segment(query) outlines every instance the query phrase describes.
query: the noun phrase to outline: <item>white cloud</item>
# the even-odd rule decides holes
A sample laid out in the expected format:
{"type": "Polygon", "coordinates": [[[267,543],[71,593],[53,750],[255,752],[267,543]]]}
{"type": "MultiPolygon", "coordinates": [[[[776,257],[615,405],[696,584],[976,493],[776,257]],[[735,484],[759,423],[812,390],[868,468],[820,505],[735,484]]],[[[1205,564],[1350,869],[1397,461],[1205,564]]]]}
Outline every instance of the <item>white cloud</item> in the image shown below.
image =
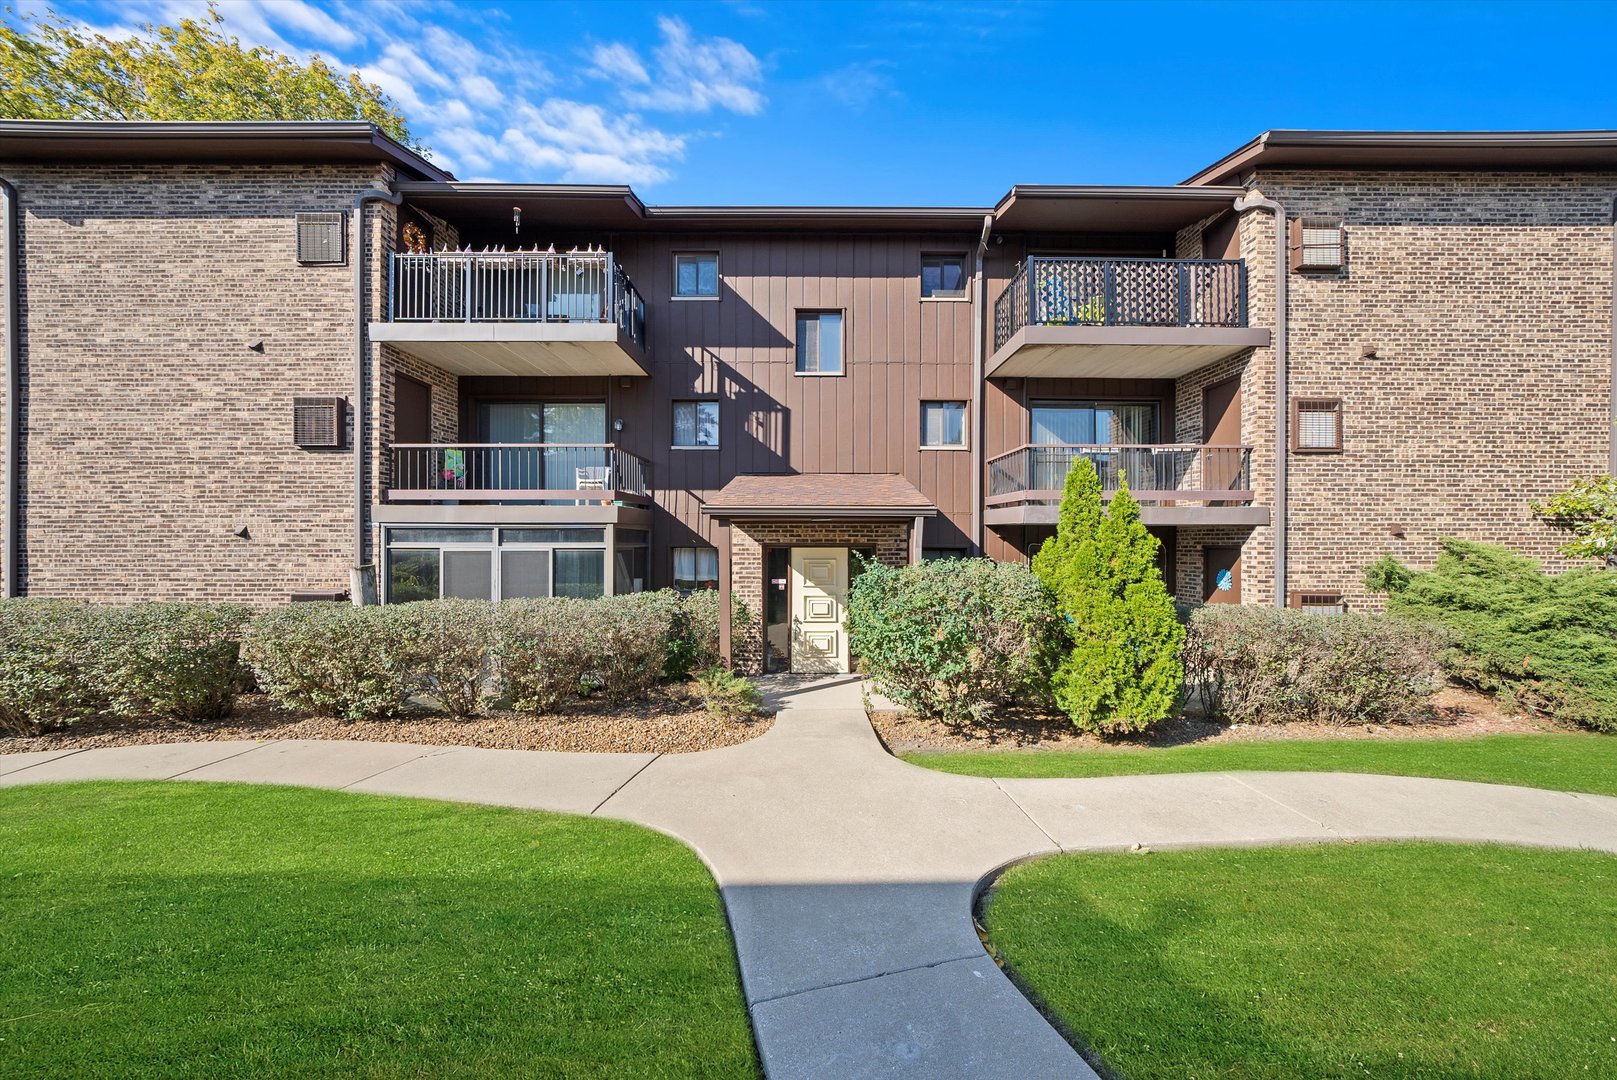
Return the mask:
{"type": "Polygon", "coordinates": [[[878,99],[902,96],[883,69],[890,65],[882,60],[863,63],[855,63],[827,73],[818,80],[820,88],[832,97],[853,109],[864,109],[878,99]]]}
{"type": "Polygon", "coordinates": [[[762,64],[746,47],[731,39],[720,37],[698,39],[684,21],[665,15],[657,20],[663,40],[653,51],[654,75],[633,49],[621,43],[599,46],[593,51],[591,74],[598,78],[619,79],[632,84],[622,88],[621,97],[633,107],[668,112],[705,112],[718,108],[744,115],[756,115],[764,109],[765,99],[759,88],[762,81],[762,64]]]}
{"type": "MultiPolygon", "coordinates": [[[[651,185],[670,178],[693,135],[666,129],[644,118],[646,112],[691,113],[719,110],[754,116],[764,108],[762,64],[747,48],[730,38],[698,36],[679,18],[659,18],[660,39],[647,60],[624,41],[604,42],[591,49],[585,78],[572,74],[563,93],[554,71],[568,71],[566,60],[511,45],[497,28],[485,41],[466,37],[504,14],[496,9],[461,10],[443,5],[401,3],[393,0],[219,0],[223,31],[249,46],[260,45],[300,57],[317,52],[339,70],[352,66],[400,105],[416,138],[433,148],[434,162],[465,177],[651,185]],[[591,86],[612,98],[592,99],[591,86]]],[[[127,0],[106,6],[123,21],[167,23],[206,16],[207,0],[127,0]]]]}

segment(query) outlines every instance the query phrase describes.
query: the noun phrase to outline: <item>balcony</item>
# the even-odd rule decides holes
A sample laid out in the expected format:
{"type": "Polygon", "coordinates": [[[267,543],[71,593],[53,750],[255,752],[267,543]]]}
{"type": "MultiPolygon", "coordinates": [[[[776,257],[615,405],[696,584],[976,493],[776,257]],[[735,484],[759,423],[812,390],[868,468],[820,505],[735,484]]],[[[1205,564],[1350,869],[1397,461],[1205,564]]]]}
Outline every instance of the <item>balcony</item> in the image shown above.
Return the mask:
{"type": "Polygon", "coordinates": [[[387,321],[370,324],[371,340],[391,344],[449,372],[464,375],[571,376],[646,376],[646,319],[643,299],[610,253],[444,252],[431,254],[393,254],[389,264],[387,321]]]}
{"type": "Polygon", "coordinates": [[[516,444],[395,444],[389,448],[390,479],[383,504],[372,509],[375,521],[452,524],[468,521],[510,523],[618,524],[648,527],[650,508],[649,467],[641,457],[609,444],[520,443],[516,444]]]}
{"type": "Polygon", "coordinates": [[[1020,263],[994,306],[994,350],[986,368],[988,377],[1103,378],[1175,378],[1246,350],[1269,345],[1269,331],[1248,328],[1245,266],[1241,260],[1181,260],[1126,258],[1031,257],[1020,263]]]}
{"type": "Polygon", "coordinates": [[[1250,447],[1186,445],[1040,445],[1023,447],[989,460],[985,521],[992,526],[1055,526],[1064,482],[1073,462],[1082,457],[1094,462],[1105,498],[1110,498],[1126,478],[1132,496],[1141,503],[1142,520],[1149,525],[1261,525],[1270,522],[1267,507],[1251,506],[1250,447]]]}

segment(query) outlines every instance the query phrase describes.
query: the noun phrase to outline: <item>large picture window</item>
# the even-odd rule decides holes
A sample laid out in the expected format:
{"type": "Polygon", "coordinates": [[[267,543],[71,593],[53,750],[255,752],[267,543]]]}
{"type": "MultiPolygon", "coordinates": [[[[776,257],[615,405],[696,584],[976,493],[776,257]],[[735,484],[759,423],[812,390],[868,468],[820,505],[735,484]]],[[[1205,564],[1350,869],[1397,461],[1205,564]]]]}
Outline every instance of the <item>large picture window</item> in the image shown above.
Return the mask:
{"type": "MultiPolygon", "coordinates": [[[[449,528],[390,528],[386,534],[385,602],[395,603],[451,597],[474,599],[504,599],[553,596],[583,598],[602,596],[605,590],[605,530],[597,527],[449,528]]],[[[616,582],[617,591],[633,591],[634,581],[616,582]]]]}

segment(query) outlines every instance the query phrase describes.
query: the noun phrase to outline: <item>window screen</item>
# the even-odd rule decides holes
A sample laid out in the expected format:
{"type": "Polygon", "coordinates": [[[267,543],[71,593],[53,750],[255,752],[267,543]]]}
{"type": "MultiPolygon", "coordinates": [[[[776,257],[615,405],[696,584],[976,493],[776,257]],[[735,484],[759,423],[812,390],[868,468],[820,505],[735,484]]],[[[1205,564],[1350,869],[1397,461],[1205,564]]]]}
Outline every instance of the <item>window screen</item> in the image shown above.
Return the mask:
{"type": "Polygon", "coordinates": [[[838,374],[842,372],[842,316],[840,312],[798,312],[797,320],[796,369],[798,373],[819,374],[838,374]]]}
{"type": "Polygon", "coordinates": [[[965,445],[965,402],[922,402],[922,445],[928,447],[960,447],[965,445]]]}
{"type": "Polygon", "coordinates": [[[921,295],[927,298],[964,298],[966,294],[965,258],[961,255],[931,255],[922,257],[921,295]]]}
{"type": "Polygon", "coordinates": [[[464,550],[448,549],[442,555],[443,596],[467,599],[493,599],[492,550],[464,550]]]}
{"type": "Polygon", "coordinates": [[[603,549],[557,549],[554,553],[554,595],[580,599],[596,598],[603,595],[605,562],[603,549]]]}
{"type": "Polygon", "coordinates": [[[716,549],[705,547],[677,547],[672,549],[674,588],[686,591],[705,589],[716,589],[718,585],[718,562],[716,549]]]}
{"type": "Polygon", "coordinates": [[[716,253],[693,253],[675,255],[675,297],[715,297],[719,295],[718,280],[718,257],[716,253]]]}
{"type": "Polygon", "coordinates": [[[1342,446],[1341,429],[1341,402],[1337,399],[1303,399],[1296,402],[1294,418],[1294,448],[1303,451],[1327,451],[1340,450],[1342,446]]]}
{"type": "Polygon", "coordinates": [[[551,554],[549,550],[530,550],[508,549],[501,552],[501,599],[541,597],[550,596],[550,571],[551,554]]]}
{"type": "Polygon", "coordinates": [[[673,403],[673,447],[715,447],[719,445],[719,403],[715,401],[687,401],[673,403]]]}

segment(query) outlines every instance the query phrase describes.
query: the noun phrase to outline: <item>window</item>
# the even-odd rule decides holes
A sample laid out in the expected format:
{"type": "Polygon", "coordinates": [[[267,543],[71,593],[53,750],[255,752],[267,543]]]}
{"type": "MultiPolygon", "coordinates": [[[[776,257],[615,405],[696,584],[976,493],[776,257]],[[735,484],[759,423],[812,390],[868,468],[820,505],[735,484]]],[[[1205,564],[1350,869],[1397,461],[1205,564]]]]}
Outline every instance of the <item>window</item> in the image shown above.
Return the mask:
{"type": "MultiPolygon", "coordinates": [[[[500,528],[408,527],[385,529],[385,603],[392,603],[448,597],[496,599],[523,597],[597,597],[605,592],[606,553],[603,528],[561,527],[500,528]]],[[[617,591],[633,591],[637,575],[644,582],[643,568],[636,576],[631,557],[628,574],[613,583],[617,591]]],[[[619,539],[633,540],[636,534],[626,529],[619,539]]],[[[638,533],[642,546],[646,534],[638,533]]]]}
{"type": "Polygon", "coordinates": [[[1293,400],[1292,449],[1299,452],[1340,452],[1342,448],[1342,403],[1340,399],[1317,398],[1293,400]]]}
{"type": "Polygon", "coordinates": [[[960,547],[923,547],[922,552],[923,561],[933,561],[956,560],[967,558],[967,549],[960,547]]]}
{"type": "Polygon", "coordinates": [[[604,592],[605,551],[601,548],[591,549],[555,549],[554,554],[554,596],[588,600],[601,597],[604,592]]]}
{"type": "Polygon", "coordinates": [[[965,447],[965,403],[957,401],[922,401],[921,446],[932,448],[965,447]]]}
{"type": "Polygon", "coordinates": [[[718,588],[718,554],[716,549],[707,547],[676,547],[672,549],[673,565],[673,583],[675,588],[684,591],[692,591],[718,588]]]}
{"type": "Polygon", "coordinates": [[[797,315],[796,370],[798,374],[830,375],[843,373],[842,313],[838,311],[800,311],[797,315]]]}
{"type": "Polygon", "coordinates": [[[964,255],[923,255],[922,260],[921,292],[922,298],[947,299],[962,299],[966,297],[966,282],[965,259],[964,255]]]}
{"type": "Polygon", "coordinates": [[[1332,615],[1345,613],[1347,609],[1343,596],[1338,592],[1312,591],[1291,591],[1288,596],[1288,607],[1318,614],[1332,615]]]}
{"type": "Polygon", "coordinates": [[[1291,221],[1289,245],[1292,269],[1300,271],[1340,271],[1345,263],[1344,229],[1342,219],[1334,217],[1302,217],[1291,221]]]}
{"type": "Polygon", "coordinates": [[[718,254],[713,252],[676,254],[674,258],[674,298],[717,298],[719,293],[718,254]]]}
{"type": "Polygon", "coordinates": [[[1135,445],[1156,443],[1158,427],[1158,406],[1154,403],[1045,402],[1033,404],[1030,411],[1030,445],[1135,445]]]}
{"type": "Polygon", "coordinates": [[[716,448],[719,444],[719,401],[675,401],[673,405],[673,434],[672,445],[676,448],[716,448]]]}

